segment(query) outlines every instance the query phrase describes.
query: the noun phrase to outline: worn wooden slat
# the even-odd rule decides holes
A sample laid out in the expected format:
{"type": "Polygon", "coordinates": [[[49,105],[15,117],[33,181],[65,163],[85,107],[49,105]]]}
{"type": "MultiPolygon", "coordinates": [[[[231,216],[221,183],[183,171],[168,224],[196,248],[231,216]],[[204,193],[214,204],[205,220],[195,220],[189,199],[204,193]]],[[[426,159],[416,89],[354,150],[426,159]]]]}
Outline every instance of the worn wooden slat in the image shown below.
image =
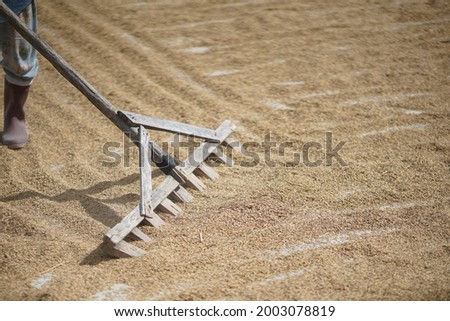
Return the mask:
{"type": "Polygon", "coordinates": [[[187,175],[187,180],[185,184],[186,186],[197,190],[201,192],[205,191],[206,187],[206,185],[196,176],[193,173],[188,176],[187,175]]]}
{"type": "Polygon", "coordinates": [[[186,172],[183,168],[179,168],[177,167],[173,169],[173,172],[175,172],[177,177],[180,177],[182,180],[181,184],[182,183],[186,186],[197,190],[203,192],[206,188],[205,184],[192,173],[194,171],[186,172]]]}
{"type": "Polygon", "coordinates": [[[222,150],[218,148],[211,154],[214,155],[217,160],[226,165],[231,168],[234,164],[233,159],[224,153],[223,152],[222,150]]]}
{"type": "Polygon", "coordinates": [[[157,209],[165,213],[172,214],[170,215],[177,216],[182,213],[182,209],[174,203],[168,199],[164,199],[159,205],[157,209]]]}
{"type": "Polygon", "coordinates": [[[180,173],[181,177],[187,177],[187,173],[193,172],[193,169],[198,168],[212,152],[214,152],[220,143],[206,142],[197,147],[194,151],[188,158],[176,167],[180,173]]]}
{"type": "Polygon", "coordinates": [[[127,119],[130,124],[135,125],[141,125],[147,128],[160,130],[169,132],[182,134],[195,137],[207,139],[213,141],[220,141],[214,130],[209,129],[183,123],[161,119],[148,116],[125,111],[121,111],[120,114],[127,119]]]}
{"type": "Polygon", "coordinates": [[[129,237],[134,240],[139,241],[150,242],[151,239],[143,232],[138,228],[136,227],[128,234],[128,238],[129,237]]]}
{"type": "Polygon", "coordinates": [[[231,147],[233,150],[238,152],[242,153],[242,146],[239,141],[231,137],[227,137],[222,141],[222,145],[231,147]]]}
{"type": "Polygon", "coordinates": [[[215,181],[220,177],[218,173],[211,167],[202,162],[194,171],[194,175],[195,174],[199,176],[203,176],[208,178],[213,181],[215,181]]]}
{"type": "Polygon", "coordinates": [[[179,182],[172,177],[173,176],[169,176],[165,178],[165,180],[153,191],[152,196],[152,207],[155,208],[165,199],[179,186],[179,182]]]}
{"type": "Polygon", "coordinates": [[[171,197],[175,199],[177,201],[185,203],[192,202],[194,198],[193,197],[187,190],[180,185],[179,187],[172,192],[171,197]]]}
{"type": "Polygon", "coordinates": [[[140,209],[138,205],[126,216],[121,220],[122,221],[106,233],[106,237],[108,237],[112,242],[112,243],[116,244],[123,240],[137,225],[141,223],[144,217],[140,215],[140,209]]]}
{"type": "MultiPolygon", "coordinates": [[[[159,227],[165,224],[165,223],[155,212],[151,212],[153,213],[150,213],[151,217],[143,217],[142,223],[141,221],[140,224],[144,225],[148,225],[154,227],[159,227]]],[[[139,208],[137,207],[136,207],[137,209],[139,208]]]]}
{"type": "Polygon", "coordinates": [[[152,188],[151,173],[151,169],[149,161],[148,152],[149,136],[146,130],[143,126],[139,126],[139,139],[140,137],[139,151],[140,180],[140,214],[143,216],[150,217],[150,213],[152,212],[151,203],[151,194],[152,188]]]}
{"type": "Polygon", "coordinates": [[[229,120],[225,120],[217,129],[215,132],[217,137],[221,138],[218,140],[221,142],[225,140],[236,128],[235,124],[234,124],[229,120]]]}
{"type": "Polygon", "coordinates": [[[125,258],[138,257],[146,253],[145,251],[123,240],[115,245],[108,240],[106,238],[102,248],[106,253],[114,257],[119,258],[125,258]]]}

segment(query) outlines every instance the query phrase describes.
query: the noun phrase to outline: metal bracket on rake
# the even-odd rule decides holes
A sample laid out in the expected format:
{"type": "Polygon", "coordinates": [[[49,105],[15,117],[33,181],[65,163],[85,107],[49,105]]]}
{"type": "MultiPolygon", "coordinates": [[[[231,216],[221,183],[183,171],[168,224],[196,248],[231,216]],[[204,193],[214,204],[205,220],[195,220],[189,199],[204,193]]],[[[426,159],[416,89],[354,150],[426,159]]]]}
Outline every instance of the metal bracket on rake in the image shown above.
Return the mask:
{"type": "Polygon", "coordinates": [[[232,158],[222,151],[222,146],[227,145],[234,148],[238,147],[237,142],[229,139],[235,128],[231,121],[226,120],[215,130],[195,126],[177,122],[160,119],[128,112],[119,112],[118,115],[124,119],[128,124],[139,128],[139,140],[140,178],[141,196],[140,203],[119,223],[107,232],[104,238],[104,249],[108,254],[120,258],[141,256],[145,251],[126,241],[126,238],[147,242],[151,239],[139,229],[140,225],[149,225],[156,227],[163,225],[163,221],[157,212],[167,213],[176,216],[182,212],[181,208],[167,197],[183,202],[191,202],[194,198],[184,187],[189,187],[202,191],[207,187],[196,175],[205,176],[212,180],[218,179],[219,175],[215,170],[206,164],[205,160],[213,155],[228,165],[232,164],[232,158]],[[152,190],[148,143],[149,137],[146,128],[175,133],[204,139],[205,141],[197,147],[187,159],[175,167],[158,187],[152,190]]]}

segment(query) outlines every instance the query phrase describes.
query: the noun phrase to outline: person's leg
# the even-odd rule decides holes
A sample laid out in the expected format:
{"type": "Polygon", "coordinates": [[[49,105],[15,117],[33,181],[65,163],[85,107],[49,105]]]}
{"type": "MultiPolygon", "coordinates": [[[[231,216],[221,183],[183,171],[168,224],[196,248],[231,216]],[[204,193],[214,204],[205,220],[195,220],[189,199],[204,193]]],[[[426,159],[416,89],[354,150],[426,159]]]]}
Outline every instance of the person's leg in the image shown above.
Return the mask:
{"type": "Polygon", "coordinates": [[[18,149],[24,147],[28,142],[29,136],[25,120],[25,112],[24,107],[27,99],[30,86],[20,86],[9,83],[5,78],[4,95],[4,129],[2,137],[3,144],[13,149],[18,149]]]}
{"type": "MultiPolygon", "coordinates": [[[[3,143],[10,148],[22,148],[28,141],[29,137],[25,120],[25,104],[27,99],[30,86],[38,70],[38,65],[36,57],[36,50],[14,30],[15,29],[6,22],[4,28],[5,40],[2,47],[3,57],[3,68],[5,72],[4,101],[4,126],[2,138],[3,143]]],[[[28,7],[19,15],[20,19],[32,29],[36,32],[37,26],[36,12],[34,3],[28,7]]]]}

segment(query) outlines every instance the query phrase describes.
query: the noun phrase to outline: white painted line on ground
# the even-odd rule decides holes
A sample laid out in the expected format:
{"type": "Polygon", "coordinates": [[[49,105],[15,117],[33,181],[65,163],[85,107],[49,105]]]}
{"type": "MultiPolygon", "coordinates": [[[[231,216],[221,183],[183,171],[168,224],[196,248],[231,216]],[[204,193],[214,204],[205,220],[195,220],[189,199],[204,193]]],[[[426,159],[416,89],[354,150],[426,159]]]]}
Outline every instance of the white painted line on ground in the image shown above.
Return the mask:
{"type": "Polygon", "coordinates": [[[418,92],[420,93],[409,93],[396,95],[378,96],[364,97],[354,100],[348,100],[341,103],[341,105],[347,106],[345,105],[351,106],[368,103],[382,103],[388,101],[396,101],[408,98],[413,98],[425,96],[430,95],[427,93],[422,93],[418,92]]]}
{"type": "Polygon", "coordinates": [[[269,258],[292,255],[301,252],[312,250],[340,245],[358,241],[366,237],[378,236],[391,233],[396,231],[396,229],[390,228],[389,229],[369,230],[355,231],[351,231],[346,234],[340,234],[332,236],[327,238],[323,237],[316,241],[312,242],[298,244],[278,250],[272,251],[267,254],[269,258]]]}
{"type": "Polygon", "coordinates": [[[53,172],[59,172],[63,167],[64,169],[64,165],[62,164],[51,164],[50,169],[53,172]]]}
{"type": "Polygon", "coordinates": [[[404,109],[401,111],[405,114],[410,115],[418,115],[423,114],[423,111],[415,110],[404,109]]]}
{"type": "Polygon", "coordinates": [[[71,100],[63,94],[59,92],[53,92],[54,96],[62,101],[71,107],[75,109],[80,109],[80,106],[76,104],[71,103],[71,100]]]}
{"type": "Polygon", "coordinates": [[[161,300],[179,292],[181,292],[194,288],[194,286],[189,284],[174,284],[169,286],[165,289],[160,291],[150,298],[146,300],[150,301],[154,301],[161,300]]]}
{"type": "Polygon", "coordinates": [[[207,52],[211,49],[208,47],[191,47],[193,48],[188,48],[183,50],[184,52],[198,54],[202,54],[207,52]]]}
{"type": "Polygon", "coordinates": [[[149,45],[144,44],[141,40],[134,36],[126,32],[124,32],[122,36],[127,40],[133,44],[138,46],[139,48],[148,53],[154,52],[153,51],[153,49],[148,46],[149,45]]]}
{"type": "Polygon", "coordinates": [[[400,126],[396,126],[385,128],[380,130],[362,133],[356,135],[360,138],[368,137],[369,136],[380,135],[388,133],[400,131],[405,130],[422,130],[429,126],[429,124],[416,124],[412,125],[400,126]]]}
{"type": "Polygon", "coordinates": [[[340,91],[323,91],[321,92],[316,92],[304,94],[294,95],[293,98],[304,100],[311,98],[326,96],[336,95],[340,94],[340,91]]]}
{"type": "Polygon", "coordinates": [[[202,26],[212,24],[216,24],[227,23],[231,22],[235,20],[234,18],[230,19],[225,19],[213,20],[205,21],[190,23],[179,25],[162,27],[152,28],[149,30],[166,30],[182,28],[193,28],[198,26],[202,26]]]}
{"type": "Polygon", "coordinates": [[[351,48],[344,46],[337,46],[332,49],[335,51],[347,51],[351,48]]]}
{"type": "Polygon", "coordinates": [[[294,254],[298,252],[302,252],[307,250],[311,250],[315,249],[348,243],[350,242],[349,235],[337,235],[332,238],[327,240],[322,240],[315,242],[299,244],[286,248],[276,251],[269,252],[269,255],[273,257],[282,256],[286,256],[294,254]]]}
{"type": "Polygon", "coordinates": [[[417,26],[427,25],[430,24],[434,24],[445,23],[450,21],[450,18],[447,18],[443,19],[434,20],[424,21],[415,21],[399,23],[392,24],[390,27],[391,30],[399,30],[417,26]]]}
{"type": "Polygon", "coordinates": [[[173,5],[180,4],[186,2],[186,0],[171,0],[169,1],[152,2],[144,1],[140,1],[135,3],[121,4],[117,6],[120,7],[134,7],[147,6],[154,5],[152,6],[163,5],[173,5]]]}
{"type": "Polygon", "coordinates": [[[286,82],[276,83],[276,85],[283,86],[290,86],[303,85],[306,83],[302,81],[288,81],[286,82]]]}
{"type": "Polygon", "coordinates": [[[217,20],[213,20],[200,22],[187,24],[181,25],[177,27],[194,27],[206,25],[213,24],[218,24],[231,22],[235,20],[236,19],[219,19],[217,20]]]}
{"type": "Polygon", "coordinates": [[[235,74],[241,72],[238,70],[218,70],[208,74],[207,75],[211,77],[215,77],[229,75],[235,74]]]}
{"type": "Polygon", "coordinates": [[[410,208],[420,205],[421,204],[414,203],[410,202],[412,203],[398,203],[394,204],[382,205],[377,208],[381,210],[381,211],[392,210],[397,210],[401,209],[410,208]]]}
{"type": "Polygon", "coordinates": [[[277,59],[272,61],[271,61],[261,64],[261,66],[267,65],[271,66],[269,65],[276,65],[283,64],[287,61],[284,59],[277,59]]]}
{"type": "Polygon", "coordinates": [[[179,46],[186,45],[192,42],[193,40],[193,39],[185,37],[176,37],[178,38],[173,38],[164,40],[164,43],[169,46],[179,46]]]}
{"type": "Polygon", "coordinates": [[[305,274],[305,271],[303,270],[299,270],[297,271],[289,272],[285,274],[278,274],[271,277],[258,282],[253,283],[253,284],[262,285],[266,285],[284,280],[295,277],[301,276],[305,274]]]}
{"type": "Polygon", "coordinates": [[[208,88],[198,83],[189,76],[189,75],[182,71],[174,68],[172,68],[172,73],[176,76],[184,80],[185,81],[194,88],[204,93],[209,94],[213,96],[215,96],[208,88]]]}
{"type": "MultiPolygon", "coordinates": [[[[299,216],[294,216],[290,218],[268,226],[253,230],[249,235],[252,235],[256,233],[266,233],[271,230],[278,229],[295,228],[296,224],[300,222],[302,225],[306,222],[317,219],[319,217],[331,217],[329,216],[338,217],[344,215],[351,215],[355,214],[360,215],[366,215],[366,212],[376,212],[381,211],[379,207],[382,207],[384,211],[399,211],[408,207],[411,206],[411,202],[406,203],[400,203],[399,206],[389,206],[393,204],[378,205],[367,207],[357,207],[345,209],[346,210],[307,209],[299,216]]],[[[420,206],[436,206],[436,204],[441,204],[450,201],[450,198],[444,198],[444,199],[429,201],[413,201],[413,207],[420,206]]],[[[267,255],[266,251],[265,255],[267,255]]]]}
{"type": "Polygon", "coordinates": [[[266,106],[267,106],[273,109],[280,110],[292,110],[293,108],[283,103],[278,100],[274,99],[267,99],[266,102],[266,106]]]}
{"type": "Polygon", "coordinates": [[[53,275],[51,272],[49,273],[44,274],[37,279],[33,281],[32,280],[31,286],[36,289],[41,289],[44,285],[48,283],[52,280],[53,275]]]}
{"type": "Polygon", "coordinates": [[[255,0],[251,1],[240,2],[224,4],[218,5],[221,7],[231,7],[242,6],[256,4],[262,4],[266,2],[266,0],[255,0]]]}
{"type": "Polygon", "coordinates": [[[100,292],[96,293],[92,298],[96,301],[123,301],[128,299],[128,293],[133,287],[130,286],[125,284],[115,284],[100,292]]]}
{"type": "Polygon", "coordinates": [[[352,195],[362,191],[363,190],[359,188],[356,188],[346,191],[343,192],[343,196],[344,198],[352,195]]]}
{"type": "MultiPolygon", "coordinates": [[[[386,204],[367,207],[350,209],[338,211],[334,211],[333,213],[337,215],[342,215],[355,213],[359,213],[367,211],[380,210],[384,211],[389,210],[398,210],[419,206],[433,206],[438,202],[434,201],[429,202],[427,201],[418,201],[414,202],[398,203],[390,204],[386,204]]],[[[445,201],[450,200],[450,198],[446,199],[443,200],[445,201]]]]}

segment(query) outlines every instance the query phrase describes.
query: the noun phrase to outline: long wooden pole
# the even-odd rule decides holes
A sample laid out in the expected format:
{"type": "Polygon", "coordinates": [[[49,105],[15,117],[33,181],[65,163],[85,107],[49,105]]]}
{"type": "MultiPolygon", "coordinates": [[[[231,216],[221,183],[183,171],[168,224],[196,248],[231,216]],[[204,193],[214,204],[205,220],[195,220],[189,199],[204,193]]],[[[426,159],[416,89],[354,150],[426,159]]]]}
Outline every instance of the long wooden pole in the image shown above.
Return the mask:
{"type": "MultiPolygon", "coordinates": [[[[137,128],[131,126],[123,119],[118,114],[118,110],[107,100],[91,85],[80,75],[60,56],[45,42],[34,32],[27,27],[17,16],[12,10],[5,5],[3,1],[0,1],[0,15],[20,34],[43,56],[57,69],[59,73],[71,83],[75,87],[99,110],[109,119],[134,142],[139,142],[139,134],[137,128]]],[[[168,174],[177,164],[175,160],[166,153],[156,144],[150,140],[149,145],[152,151],[152,159],[159,168],[168,174]]]]}

